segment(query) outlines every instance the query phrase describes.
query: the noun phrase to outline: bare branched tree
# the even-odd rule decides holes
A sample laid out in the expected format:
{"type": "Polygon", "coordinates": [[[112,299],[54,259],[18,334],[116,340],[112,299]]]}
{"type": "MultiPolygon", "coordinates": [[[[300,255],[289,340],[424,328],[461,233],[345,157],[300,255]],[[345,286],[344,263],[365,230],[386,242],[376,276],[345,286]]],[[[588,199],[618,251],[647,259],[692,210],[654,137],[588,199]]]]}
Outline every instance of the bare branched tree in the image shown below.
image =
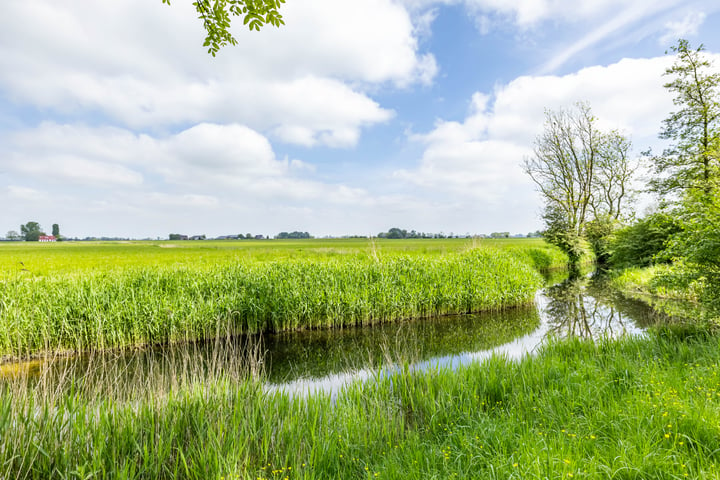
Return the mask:
{"type": "Polygon", "coordinates": [[[576,266],[583,252],[583,241],[588,223],[601,218],[615,221],[619,219],[630,195],[630,180],[635,168],[629,157],[631,142],[617,131],[602,132],[597,126],[589,104],[578,102],[572,110],[546,111],[545,130],[535,139],[534,155],[524,160],[523,167],[536,184],[545,201],[546,239],[562,248],[569,256],[572,264],[576,266]]]}

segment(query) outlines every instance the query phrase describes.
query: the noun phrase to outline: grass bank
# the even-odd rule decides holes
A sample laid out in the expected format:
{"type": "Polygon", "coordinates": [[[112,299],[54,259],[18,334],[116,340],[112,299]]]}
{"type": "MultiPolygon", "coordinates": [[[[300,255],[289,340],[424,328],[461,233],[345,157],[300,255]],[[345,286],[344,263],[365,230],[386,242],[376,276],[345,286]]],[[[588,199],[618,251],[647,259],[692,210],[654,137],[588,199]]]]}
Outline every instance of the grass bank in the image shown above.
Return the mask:
{"type": "Polygon", "coordinates": [[[150,389],[129,402],[112,388],[112,379],[96,393],[83,382],[65,389],[27,388],[19,381],[0,385],[0,478],[181,478],[220,479],[405,478],[409,479],[448,478],[596,478],[639,479],[718,478],[720,466],[720,339],[702,330],[687,328],[653,332],[646,337],[603,342],[567,341],[547,346],[537,355],[515,363],[498,358],[450,371],[404,372],[350,387],[336,399],[317,394],[306,399],[262,391],[261,383],[249,376],[234,378],[237,368],[220,368],[196,377],[185,371],[171,387],[150,389]]]}
{"type": "Polygon", "coordinates": [[[377,323],[400,319],[494,310],[528,304],[543,281],[538,271],[564,265],[566,258],[558,250],[539,242],[480,245],[476,242],[454,243],[454,251],[447,251],[447,240],[432,250],[433,241],[390,244],[395,250],[365,242],[363,249],[338,243],[333,250],[325,243],[278,247],[276,260],[266,260],[267,243],[258,255],[244,258],[237,251],[247,252],[244,244],[234,250],[222,243],[198,243],[183,253],[176,248],[142,245],[81,246],[71,245],[45,251],[48,262],[42,267],[37,259],[45,246],[24,246],[28,249],[3,251],[5,268],[0,290],[0,355],[22,357],[45,351],[103,349],[143,344],[192,340],[242,332],[279,331],[377,323]],[[113,258],[122,258],[123,251],[137,260],[133,265],[119,259],[112,268],[106,266],[109,247],[113,258]]]}
{"type": "Polygon", "coordinates": [[[611,282],[612,286],[627,296],[641,300],[663,314],[679,319],[687,319],[699,323],[708,318],[700,300],[702,293],[702,282],[688,280],[688,277],[680,274],[678,267],[663,264],[646,267],[627,268],[616,273],[613,277],[611,282]]]}

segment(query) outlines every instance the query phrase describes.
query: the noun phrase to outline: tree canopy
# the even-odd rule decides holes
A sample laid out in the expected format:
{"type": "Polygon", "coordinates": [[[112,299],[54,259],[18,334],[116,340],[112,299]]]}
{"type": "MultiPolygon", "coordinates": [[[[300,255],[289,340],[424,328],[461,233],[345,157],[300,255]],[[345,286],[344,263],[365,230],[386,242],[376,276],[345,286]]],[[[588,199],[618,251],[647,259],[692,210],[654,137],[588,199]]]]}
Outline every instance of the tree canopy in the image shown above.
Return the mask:
{"type": "Polygon", "coordinates": [[[720,105],[718,93],[720,86],[720,74],[712,72],[712,64],[703,53],[704,45],[692,48],[687,40],[681,39],[671,49],[676,55],[676,62],[664,72],[673,79],[664,86],[675,95],[674,104],[679,108],[664,120],[660,137],[671,141],[670,146],[664,150],[662,154],[653,158],[654,169],[657,176],[650,181],[650,188],[660,194],[681,193],[689,189],[699,189],[708,194],[718,175],[720,160],[718,155],[720,134],[720,105]]]}
{"type": "MultiPolygon", "coordinates": [[[[236,45],[237,41],[230,31],[233,17],[243,17],[243,22],[249,29],[258,31],[264,26],[269,24],[278,27],[285,24],[279,11],[280,7],[286,0],[196,0],[193,4],[206,31],[207,35],[203,44],[214,57],[222,47],[228,44],[236,45]]],[[[170,5],[170,0],[161,0],[166,4],[170,5]]]]}
{"type": "Polygon", "coordinates": [[[21,234],[22,238],[26,241],[38,241],[40,236],[46,233],[42,232],[40,224],[37,222],[32,221],[20,226],[21,234]]]}

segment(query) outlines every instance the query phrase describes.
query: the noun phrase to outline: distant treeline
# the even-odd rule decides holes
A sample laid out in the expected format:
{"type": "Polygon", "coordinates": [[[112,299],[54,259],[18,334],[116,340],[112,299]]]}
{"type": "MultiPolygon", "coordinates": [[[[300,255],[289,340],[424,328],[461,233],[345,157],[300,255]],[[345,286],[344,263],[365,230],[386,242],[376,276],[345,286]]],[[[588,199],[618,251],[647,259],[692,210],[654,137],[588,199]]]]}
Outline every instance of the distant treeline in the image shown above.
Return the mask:
{"type": "MultiPolygon", "coordinates": [[[[219,236],[214,238],[214,240],[264,240],[269,239],[272,237],[259,234],[255,235],[250,233],[245,234],[236,234],[219,236]]],[[[307,239],[314,238],[307,232],[292,231],[294,232],[281,232],[273,237],[276,239],[307,239]]],[[[168,240],[204,240],[209,239],[204,235],[199,235],[189,236],[184,234],[172,233],[168,236],[168,240]]]]}
{"type": "Polygon", "coordinates": [[[314,238],[307,232],[294,231],[289,233],[287,232],[282,232],[275,236],[276,239],[307,239],[314,238]]]}
{"type": "Polygon", "coordinates": [[[404,229],[396,228],[391,228],[386,232],[382,232],[377,235],[378,238],[397,239],[428,239],[461,238],[470,238],[474,236],[478,237],[501,238],[505,238],[536,237],[540,237],[542,233],[538,231],[529,233],[525,235],[520,234],[512,235],[508,232],[494,232],[489,235],[482,234],[478,235],[473,235],[467,234],[461,235],[450,233],[445,235],[443,232],[437,233],[418,232],[414,230],[408,231],[404,229]]]}

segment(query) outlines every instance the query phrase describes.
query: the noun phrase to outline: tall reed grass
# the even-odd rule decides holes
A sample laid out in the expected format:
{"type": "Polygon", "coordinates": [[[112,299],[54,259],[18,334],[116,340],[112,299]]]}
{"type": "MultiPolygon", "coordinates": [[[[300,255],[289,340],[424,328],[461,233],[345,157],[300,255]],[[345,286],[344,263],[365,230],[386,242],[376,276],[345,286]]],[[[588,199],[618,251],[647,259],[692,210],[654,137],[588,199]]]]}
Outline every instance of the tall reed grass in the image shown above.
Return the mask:
{"type": "Polygon", "coordinates": [[[441,255],[391,255],[374,258],[354,256],[256,262],[239,261],[206,266],[164,265],[104,271],[35,276],[22,272],[7,275],[0,285],[0,355],[25,356],[43,351],[104,349],[142,344],[192,340],[242,332],[277,331],[370,324],[401,319],[495,310],[531,303],[535,292],[542,284],[542,278],[534,267],[508,251],[483,248],[441,255]]]}
{"type": "Polygon", "coordinates": [[[352,385],[335,399],[323,394],[302,398],[262,390],[262,383],[230,364],[207,375],[205,366],[193,369],[191,356],[188,369],[170,386],[159,385],[131,400],[109,380],[97,395],[75,379],[63,388],[27,387],[21,379],[0,384],[0,478],[40,479],[67,478],[199,479],[430,478],[637,478],[717,478],[720,467],[720,437],[716,420],[720,417],[720,338],[701,330],[665,330],[647,336],[616,341],[565,341],[547,346],[537,355],[517,362],[495,357],[483,363],[451,370],[405,371],[352,385]]]}

